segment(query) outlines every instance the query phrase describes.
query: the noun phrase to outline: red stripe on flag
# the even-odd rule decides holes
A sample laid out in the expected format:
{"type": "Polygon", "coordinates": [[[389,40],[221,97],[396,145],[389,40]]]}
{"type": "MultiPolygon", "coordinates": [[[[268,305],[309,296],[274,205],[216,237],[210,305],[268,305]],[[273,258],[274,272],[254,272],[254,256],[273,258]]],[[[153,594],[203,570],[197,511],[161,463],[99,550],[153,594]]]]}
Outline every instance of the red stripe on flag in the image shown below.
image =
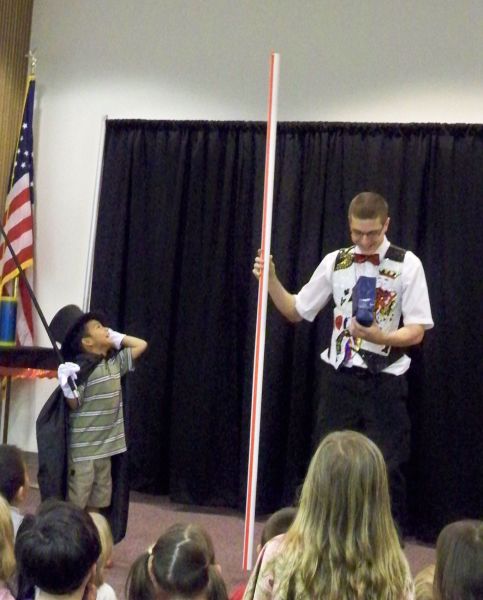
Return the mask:
{"type": "Polygon", "coordinates": [[[7,199],[7,206],[8,206],[6,214],[4,218],[4,225],[5,223],[5,217],[7,217],[7,223],[11,214],[20,207],[26,203],[30,203],[30,190],[27,184],[8,204],[8,196],[7,199]]]}
{"type": "MultiPolygon", "coordinates": [[[[33,221],[31,214],[14,225],[7,233],[9,240],[12,245],[24,234],[32,231],[33,227],[33,221]]],[[[4,245],[3,249],[8,251],[8,248],[4,245]]],[[[0,258],[3,257],[3,251],[0,255],[0,258]]],[[[32,246],[32,245],[29,241],[29,245],[32,246]]]]}

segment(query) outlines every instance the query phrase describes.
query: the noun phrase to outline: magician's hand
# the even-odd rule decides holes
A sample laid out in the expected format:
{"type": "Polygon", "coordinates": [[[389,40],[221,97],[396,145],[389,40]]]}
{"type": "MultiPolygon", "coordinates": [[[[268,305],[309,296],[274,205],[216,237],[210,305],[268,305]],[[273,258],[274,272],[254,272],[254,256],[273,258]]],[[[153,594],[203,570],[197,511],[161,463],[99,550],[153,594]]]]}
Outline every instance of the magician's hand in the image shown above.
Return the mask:
{"type": "Polygon", "coordinates": [[[349,330],[352,337],[356,338],[360,338],[369,342],[384,346],[387,345],[387,334],[380,329],[376,323],[374,323],[369,327],[362,326],[355,318],[352,318],[349,326],[349,330]]]}
{"type": "MultiPolygon", "coordinates": [[[[261,249],[258,249],[257,255],[255,258],[253,267],[252,272],[259,281],[260,279],[264,265],[264,261],[261,255],[261,249]]],[[[269,281],[275,279],[276,279],[276,275],[275,266],[272,255],[270,255],[269,274],[269,281]]]]}

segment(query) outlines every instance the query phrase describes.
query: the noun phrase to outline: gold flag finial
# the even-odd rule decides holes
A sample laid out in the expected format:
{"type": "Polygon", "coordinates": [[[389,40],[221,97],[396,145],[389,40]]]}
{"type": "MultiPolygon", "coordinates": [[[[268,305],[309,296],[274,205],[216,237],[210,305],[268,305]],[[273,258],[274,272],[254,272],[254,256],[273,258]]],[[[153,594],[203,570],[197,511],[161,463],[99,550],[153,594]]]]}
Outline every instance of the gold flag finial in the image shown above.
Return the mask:
{"type": "Polygon", "coordinates": [[[35,77],[36,72],[36,68],[37,58],[35,54],[37,49],[35,47],[33,50],[29,50],[28,55],[24,55],[29,59],[29,75],[33,77],[35,77]]]}

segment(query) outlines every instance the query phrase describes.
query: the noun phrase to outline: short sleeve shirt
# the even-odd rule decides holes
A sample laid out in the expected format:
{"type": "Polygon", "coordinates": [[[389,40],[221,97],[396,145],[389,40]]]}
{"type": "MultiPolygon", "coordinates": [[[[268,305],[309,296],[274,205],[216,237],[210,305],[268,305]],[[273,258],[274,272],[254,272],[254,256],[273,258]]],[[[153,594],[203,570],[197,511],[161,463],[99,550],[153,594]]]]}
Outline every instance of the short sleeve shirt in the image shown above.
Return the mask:
{"type": "Polygon", "coordinates": [[[85,383],[78,386],[79,396],[81,404],[79,408],[71,411],[69,417],[69,450],[71,459],[75,462],[108,457],[126,451],[121,381],[121,377],[133,369],[132,353],[130,348],[125,348],[109,358],[101,360],[92,372],[85,383]]]}
{"type": "MultiPolygon", "coordinates": [[[[412,251],[406,251],[401,275],[402,279],[402,317],[404,325],[417,324],[421,325],[426,329],[431,329],[434,325],[431,312],[428,290],[424,271],[421,261],[412,251]]],[[[335,264],[339,251],[337,250],[325,256],[308,282],[295,297],[295,307],[300,316],[306,320],[313,321],[318,313],[328,302],[332,298],[333,288],[332,280],[335,264]]],[[[404,355],[396,362],[389,366],[382,372],[400,375],[409,368],[410,360],[408,356],[404,355]]],[[[377,277],[378,267],[368,262],[355,265],[356,277],[363,276],[377,277]]],[[[377,252],[383,259],[391,243],[385,237],[377,252]]],[[[362,359],[357,354],[354,358],[354,366],[364,366],[362,359]]],[[[327,350],[321,355],[324,361],[330,363],[330,358],[327,350]]],[[[356,245],[355,252],[361,252],[356,245]]]]}

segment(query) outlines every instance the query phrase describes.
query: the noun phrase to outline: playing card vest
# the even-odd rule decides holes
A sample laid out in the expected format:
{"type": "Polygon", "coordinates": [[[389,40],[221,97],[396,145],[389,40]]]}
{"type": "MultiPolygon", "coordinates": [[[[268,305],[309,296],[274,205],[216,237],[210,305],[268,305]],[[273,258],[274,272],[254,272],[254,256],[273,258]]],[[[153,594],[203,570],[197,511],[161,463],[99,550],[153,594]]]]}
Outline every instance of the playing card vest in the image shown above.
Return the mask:
{"type": "MultiPolygon", "coordinates": [[[[359,354],[371,372],[378,373],[400,358],[403,354],[402,349],[379,345],[359,339],[352,339],[348,328],[352,314],[352,290],[357,280],[355,264],[353,260],[354,246],[340,250],[335,263],[333,275],[333,297],[335,304],[333,313],[334,319],[330,350],[330,361],[337,368],[355,352],[359,354]]],[[[391,244],[378,268],[376,293],[375,314],[375,321],[382,330],[389,332],[398,330],[401,319],[401,309],[402,287],[401,274],[406,251],[391,244]]]]}

